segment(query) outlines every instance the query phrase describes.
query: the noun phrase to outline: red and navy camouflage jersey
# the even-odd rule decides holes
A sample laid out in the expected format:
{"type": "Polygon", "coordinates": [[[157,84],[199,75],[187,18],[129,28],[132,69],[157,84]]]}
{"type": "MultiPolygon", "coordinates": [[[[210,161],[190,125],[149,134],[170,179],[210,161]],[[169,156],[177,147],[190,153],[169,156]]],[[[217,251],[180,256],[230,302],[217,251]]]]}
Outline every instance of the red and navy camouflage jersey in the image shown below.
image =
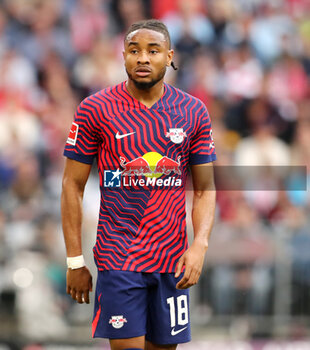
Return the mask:
{"type": "Polygon", "coordinates": [[[65,148],[64,156],[91,165],[96,157],[100,181],[101,199],[96,243],[93,250],[98,270],[121,270],[151,272],[174,272],[179,259],[188,247],[186,229],[185,194],[185,183],[190,165],[208,163],[216,159],[210,120],[206,107],[200,100],[168,84],[164,84],[164,95],[150,109],[131,96],[123,83],[98,92],[85,99],[77,109],[65,148]]]}

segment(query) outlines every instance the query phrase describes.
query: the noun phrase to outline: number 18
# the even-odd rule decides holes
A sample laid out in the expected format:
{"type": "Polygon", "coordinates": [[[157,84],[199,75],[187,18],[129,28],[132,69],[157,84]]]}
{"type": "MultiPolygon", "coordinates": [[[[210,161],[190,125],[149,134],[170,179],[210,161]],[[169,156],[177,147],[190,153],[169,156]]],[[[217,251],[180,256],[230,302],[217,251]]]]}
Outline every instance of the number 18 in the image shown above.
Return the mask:
{"type": "Polygon", "coordinates": [[[181,295],[176,298],[177,303],[176,308],[175,306],[175,298],[171,297],[167,298],[167,304],[169,305],[170,309],[170,315],[171,327],[175,327],[176,325],[176,310],[177,308],[177,324],[180,325],[184,325],[188,323],[188,305],[187,296],[185,295],[181,295]]]}

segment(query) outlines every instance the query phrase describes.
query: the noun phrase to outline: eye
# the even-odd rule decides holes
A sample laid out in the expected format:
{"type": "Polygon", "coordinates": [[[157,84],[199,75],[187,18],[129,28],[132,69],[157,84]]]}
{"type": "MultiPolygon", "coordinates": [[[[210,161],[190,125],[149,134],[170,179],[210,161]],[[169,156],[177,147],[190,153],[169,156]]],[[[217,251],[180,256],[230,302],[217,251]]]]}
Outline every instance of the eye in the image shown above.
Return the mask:
{"type": "Polygon", "coordinates": [[[139,53],[138,52],[138,50],[134,49],[133,49],[129,52],[133,54],[139,53]]]}
{"type": "Polygon", "coordinates": [[[151,50],[150,52],[151,54],[155,54],[159,52],[156,50],[151,50]]]}

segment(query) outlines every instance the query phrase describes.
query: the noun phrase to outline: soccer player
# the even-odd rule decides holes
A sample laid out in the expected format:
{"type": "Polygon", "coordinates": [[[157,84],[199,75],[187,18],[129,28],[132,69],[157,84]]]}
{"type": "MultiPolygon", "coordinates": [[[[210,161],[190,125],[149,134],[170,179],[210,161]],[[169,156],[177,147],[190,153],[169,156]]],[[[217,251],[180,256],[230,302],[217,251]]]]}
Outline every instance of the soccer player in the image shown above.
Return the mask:
{"type": "Polygon", "coordinates": [[[93,162],[96,157],[100,182],[101,200],[96,243],[93,249],[95,261],[98,271],[92,332],[93,337],[108,338],[112,350],[139,349],[176,349],[177,344],[190,341],[189,288],[197,283],[202,269],[215,210],[215,194],[212,163],[216,158],[209,115],[205,106],[200,100],[163,82],[167,67],[174,66],[169,33],[165,25],[157,20],[146,20],[132,25],[125,35],[123,56],[128,80],[117,85],[100,91],[88,97],[78,106],[65,148],[66,163],[63,178],[62,203],[62,222],[67,254],[67,293],[79,303],[89,303],[89,293],[92,289],[92,277],[84,262],[81,240],[82,206],[83,193],[93,162]],[[194,239],[189,248],[187,240],[185,214],[185,180],[190,169],[192,175],[194,192],[192,216],[194,239]]]}

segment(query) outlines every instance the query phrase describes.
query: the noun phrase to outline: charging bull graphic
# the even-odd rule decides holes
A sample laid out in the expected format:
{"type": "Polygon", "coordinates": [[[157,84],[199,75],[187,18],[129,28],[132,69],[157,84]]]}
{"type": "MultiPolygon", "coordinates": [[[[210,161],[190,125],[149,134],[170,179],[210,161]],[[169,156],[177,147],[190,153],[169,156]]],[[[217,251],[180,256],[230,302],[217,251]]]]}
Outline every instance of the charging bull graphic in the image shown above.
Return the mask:
{"type": "Polygon", "coordinates": [[[132,160],[128,161],[123,157],[120,157],[120,165],[123,169],[121,174],[132,175],[144,175],[150,177],[159,177],[164,174],[167,175],[173,173],[181,175],[180,162],[181,156],[178,156],[177,161],[174,160],[166,156],[162,156],[162,155],[156,152],[149,152],[140,157],[138,157],[132,160]]]}
{"type": "Polygon", "coordinates": [[[177,173],[175,174],[181,175],[180,164],[180,160],[181,156],[178,157],[177,161],[175,161],[172,159],[168,157],[165,156],[159,160],[156,165],[155,172],[155,173],[159,173],[163,174],[168,175],[172,172],[173,173],[177,173]]]}
{"type": "Polygon", "coordinates": [[[124,174],[133,175],[141,175],[145,174],[150,173],[152,172],[148,163],[144,158],[140,157],[134,159],[130,161],[126,162],[126,160],[124,157],[120,157],[120,165],[125,169],[121,172],[124,174]]]}

